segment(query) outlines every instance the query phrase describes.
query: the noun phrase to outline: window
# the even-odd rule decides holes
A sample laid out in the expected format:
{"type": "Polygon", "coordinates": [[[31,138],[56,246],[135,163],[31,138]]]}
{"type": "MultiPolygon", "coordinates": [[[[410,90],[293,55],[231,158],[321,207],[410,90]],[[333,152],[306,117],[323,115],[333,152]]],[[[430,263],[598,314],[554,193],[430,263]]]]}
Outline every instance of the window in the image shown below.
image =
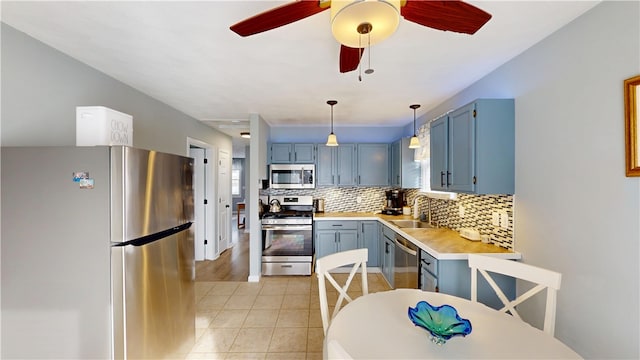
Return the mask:
{"type": "Polygon", "coordinates": [[[429,132],[428,123],[420,127],[419,135],[418,136],[420,140],[421,148],[414,150],[416,151],[414,157],[415,161],[420,161],[421,165],[421,185],[420,192],[426,194],[430,197],[434,198],[455,200],[457,198],[457,194],[448,192],[436,191],[431,190],[430,185],[430,162],[429,139],[429,132]]]}
{"type": "Polygon", "coordinates": [[[232,189],[232,195],[235,196],[240,196],[240,178],[241,170],[239,169],[232,169],[232,177],[231,181],[232,189]]]}
{"type": "Polygon", "coordinates": [[[430,186],[430,158],[425,158],[427,159],[420,160],[421,166],[421,186],[420,191],[423,192],[427,192],[431,191],[430,186]]]}
{"type": "Polygon", "coordinates": [[[244,160],[239,158],[234,158],[232,162],[231,178],[232,196],[242,196],[243,188],[243,183],[242,179],[244,160]]]}

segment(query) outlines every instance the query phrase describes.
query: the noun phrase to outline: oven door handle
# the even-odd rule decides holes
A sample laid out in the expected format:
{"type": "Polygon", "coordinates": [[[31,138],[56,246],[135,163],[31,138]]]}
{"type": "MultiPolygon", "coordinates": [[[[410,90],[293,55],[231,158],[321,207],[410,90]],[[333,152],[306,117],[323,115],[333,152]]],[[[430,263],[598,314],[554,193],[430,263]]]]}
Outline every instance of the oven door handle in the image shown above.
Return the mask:
{"type": "Polygon", "coordinates": [[[262,230],[312,230],[312,225],[262,225],[262,230]]]}

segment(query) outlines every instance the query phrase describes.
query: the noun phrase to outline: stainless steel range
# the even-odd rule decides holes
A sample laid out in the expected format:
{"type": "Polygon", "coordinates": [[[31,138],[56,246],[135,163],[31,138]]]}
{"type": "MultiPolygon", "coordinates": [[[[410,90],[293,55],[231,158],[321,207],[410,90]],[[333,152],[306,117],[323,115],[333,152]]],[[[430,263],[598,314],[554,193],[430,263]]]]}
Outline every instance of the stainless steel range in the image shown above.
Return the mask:
{"type": "Polygon", "coordinates": [[[278,203],[281,211],[267,212],[263,213],[261,222],[262,226],[263,251],[262,256],[262,275],[311,275],[312,260],[314,251],[313,246],[313,196],[274,196],[269,198],[272,210],[278,210],[278,203]]]}

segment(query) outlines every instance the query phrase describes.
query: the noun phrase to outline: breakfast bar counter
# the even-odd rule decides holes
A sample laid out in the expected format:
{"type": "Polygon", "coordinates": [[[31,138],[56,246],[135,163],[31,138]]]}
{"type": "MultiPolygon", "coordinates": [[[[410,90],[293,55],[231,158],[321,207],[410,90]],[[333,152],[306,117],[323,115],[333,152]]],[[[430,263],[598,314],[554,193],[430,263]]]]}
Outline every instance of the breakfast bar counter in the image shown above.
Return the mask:
{"type": "Polygon", "coordinates": [[[409,228],[396,226],[390,221],[405,220],[414,220],[412,216],[408,215],[389,215],[359,212],[333,212],[329,213],[314,213],[314,221],[341,220],[377,220],[395,231],[435,258],[441,260],[455,260],[466,259],[468,253],[486,254],[507,259],[520,259],[522,254],[491,244],[486,244],[479,241],[470,241],[460,236],[457,232],[447,228],[442,227],[438,228],[409,228]]]}

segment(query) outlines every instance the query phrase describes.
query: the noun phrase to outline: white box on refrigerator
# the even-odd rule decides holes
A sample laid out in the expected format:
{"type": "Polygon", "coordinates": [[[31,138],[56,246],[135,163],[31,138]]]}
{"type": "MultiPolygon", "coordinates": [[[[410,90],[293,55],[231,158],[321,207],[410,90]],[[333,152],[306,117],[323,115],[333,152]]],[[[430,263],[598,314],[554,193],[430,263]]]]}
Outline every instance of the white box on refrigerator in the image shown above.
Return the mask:
{"type": "Polygon", "coordinates": [[[103,106],[83,106],[81,107],[76,107],[76,146],[94,146],[105,145],[103,146],[118,145],[133,146],[133,141],[132,116],[103,106]]]}

